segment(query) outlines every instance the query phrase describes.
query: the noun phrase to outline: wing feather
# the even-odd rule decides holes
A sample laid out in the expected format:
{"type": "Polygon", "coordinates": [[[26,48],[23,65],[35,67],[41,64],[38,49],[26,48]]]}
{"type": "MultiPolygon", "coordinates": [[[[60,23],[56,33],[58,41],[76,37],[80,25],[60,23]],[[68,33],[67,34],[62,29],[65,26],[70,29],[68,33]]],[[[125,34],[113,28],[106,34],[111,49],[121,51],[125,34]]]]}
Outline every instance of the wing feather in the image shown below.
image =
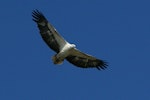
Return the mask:
{"type": "Polygon", "coordinates": [[[67,61],[68,61],[74,65],[79,66],[77,67],[88,68],[97,68],[98,70],[103,69],[105,69],[107,67],[107,63],[102,60],[96,58],[90,55],[84,53],[76,49],[72,49],[71,53],[67,58],[66,56],[67,61]]]}
{"type": "Polygon", "coordinates": [[[65,42],[67,41],[62,38],[64,37],[61,37],[54,27],[50,24],[43,14],[37,10],[34,10],[32,13],[33,18],[33,22],[34,20],[37,24],[40,31],[40,33],[43,39],[49,47],[53,50],[58,53],[64,46],[67,42],[65,42]]]}

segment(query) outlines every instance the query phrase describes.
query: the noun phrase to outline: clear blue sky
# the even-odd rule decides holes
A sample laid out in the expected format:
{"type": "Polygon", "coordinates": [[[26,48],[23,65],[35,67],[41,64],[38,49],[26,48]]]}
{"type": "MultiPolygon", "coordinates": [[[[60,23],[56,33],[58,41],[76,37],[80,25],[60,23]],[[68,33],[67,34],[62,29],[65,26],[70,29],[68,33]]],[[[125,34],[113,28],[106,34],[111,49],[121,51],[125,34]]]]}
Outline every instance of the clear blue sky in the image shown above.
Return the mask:
{"type": "Polygon", "coordinates": [[[150,10],[150,0],[73,0],[75,1],[67,0],[44,0],[40,1],[34,0],[0,0],[0,29],[1,27],[0,37],[0,100],[150,100],[150,10]],[[49,49],[40,36],[36,24],[32,21],[31,12],[35,9],[42,11],[47,18],[55,27],[62,36],[68,41],[77,45],[77,48],[84,52],[105,60],[110,63],[107,69],[100,71],[96,69],[82,69],[74,66],[65,61],[64,64],[59,66],[52,64],[51,57],[56,53],[49,49]]]}

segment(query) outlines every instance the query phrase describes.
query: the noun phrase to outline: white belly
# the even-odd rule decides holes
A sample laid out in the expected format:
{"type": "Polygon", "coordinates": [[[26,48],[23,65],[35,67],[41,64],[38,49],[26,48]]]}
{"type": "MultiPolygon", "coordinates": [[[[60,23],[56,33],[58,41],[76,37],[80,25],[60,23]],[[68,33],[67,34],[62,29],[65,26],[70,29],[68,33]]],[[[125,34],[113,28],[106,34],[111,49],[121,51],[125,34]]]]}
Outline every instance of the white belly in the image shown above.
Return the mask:
{"type": "Polygon", "coordinates": [[[60,51],[57,55],[59,56],[57,57],[63,58],[63,59],[67,57],[70,53],[71,49],[75,47],[75,45],[74,44],[66,43],[66,44],[60,51]]]}

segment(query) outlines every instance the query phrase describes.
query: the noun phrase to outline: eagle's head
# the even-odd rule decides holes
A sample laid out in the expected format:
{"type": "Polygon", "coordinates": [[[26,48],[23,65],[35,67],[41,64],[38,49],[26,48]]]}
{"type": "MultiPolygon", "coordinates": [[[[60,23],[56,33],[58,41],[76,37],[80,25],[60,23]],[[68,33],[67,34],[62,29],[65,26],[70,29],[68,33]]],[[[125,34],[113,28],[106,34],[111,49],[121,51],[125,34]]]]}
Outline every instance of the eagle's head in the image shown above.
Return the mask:
{"type": "Polygon", "coordinates": [[[71,47],[75,48],[77,46],[75,44],[71,44],[71,47]]]}
{"type": "Polygon", "coordinates": [[[62,64],[64,60],[65,59],[62,59],[58,58],[55,54],[52,58],[54,64],[62,64]]]}

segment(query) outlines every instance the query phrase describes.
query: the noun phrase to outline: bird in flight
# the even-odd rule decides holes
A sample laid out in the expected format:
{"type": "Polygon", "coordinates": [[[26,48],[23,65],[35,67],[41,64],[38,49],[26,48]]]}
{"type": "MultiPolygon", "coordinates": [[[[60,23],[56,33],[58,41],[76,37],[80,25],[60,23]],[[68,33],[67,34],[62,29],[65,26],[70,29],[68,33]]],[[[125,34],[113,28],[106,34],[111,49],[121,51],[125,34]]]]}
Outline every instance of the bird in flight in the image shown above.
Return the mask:
{"type": "Polygon", "coordinates": [[[74,44],[71,44],[64,39],[51,24],[52,23],[49,23],[45,16],[41,12],[37,10],[33,10],[32,14],[33,20],[37,25],[38,27],[42,38],[50,48],[56,52],[56,53],[52,58],[54,64],[62,64],[65,59],[69,62],[78,67],[85,68],[97,68],[98,70],[103,69],[104,69],[108,66],[106,62],[102,60],[85,53],[82,52],[78,50],[74,44]]]}

